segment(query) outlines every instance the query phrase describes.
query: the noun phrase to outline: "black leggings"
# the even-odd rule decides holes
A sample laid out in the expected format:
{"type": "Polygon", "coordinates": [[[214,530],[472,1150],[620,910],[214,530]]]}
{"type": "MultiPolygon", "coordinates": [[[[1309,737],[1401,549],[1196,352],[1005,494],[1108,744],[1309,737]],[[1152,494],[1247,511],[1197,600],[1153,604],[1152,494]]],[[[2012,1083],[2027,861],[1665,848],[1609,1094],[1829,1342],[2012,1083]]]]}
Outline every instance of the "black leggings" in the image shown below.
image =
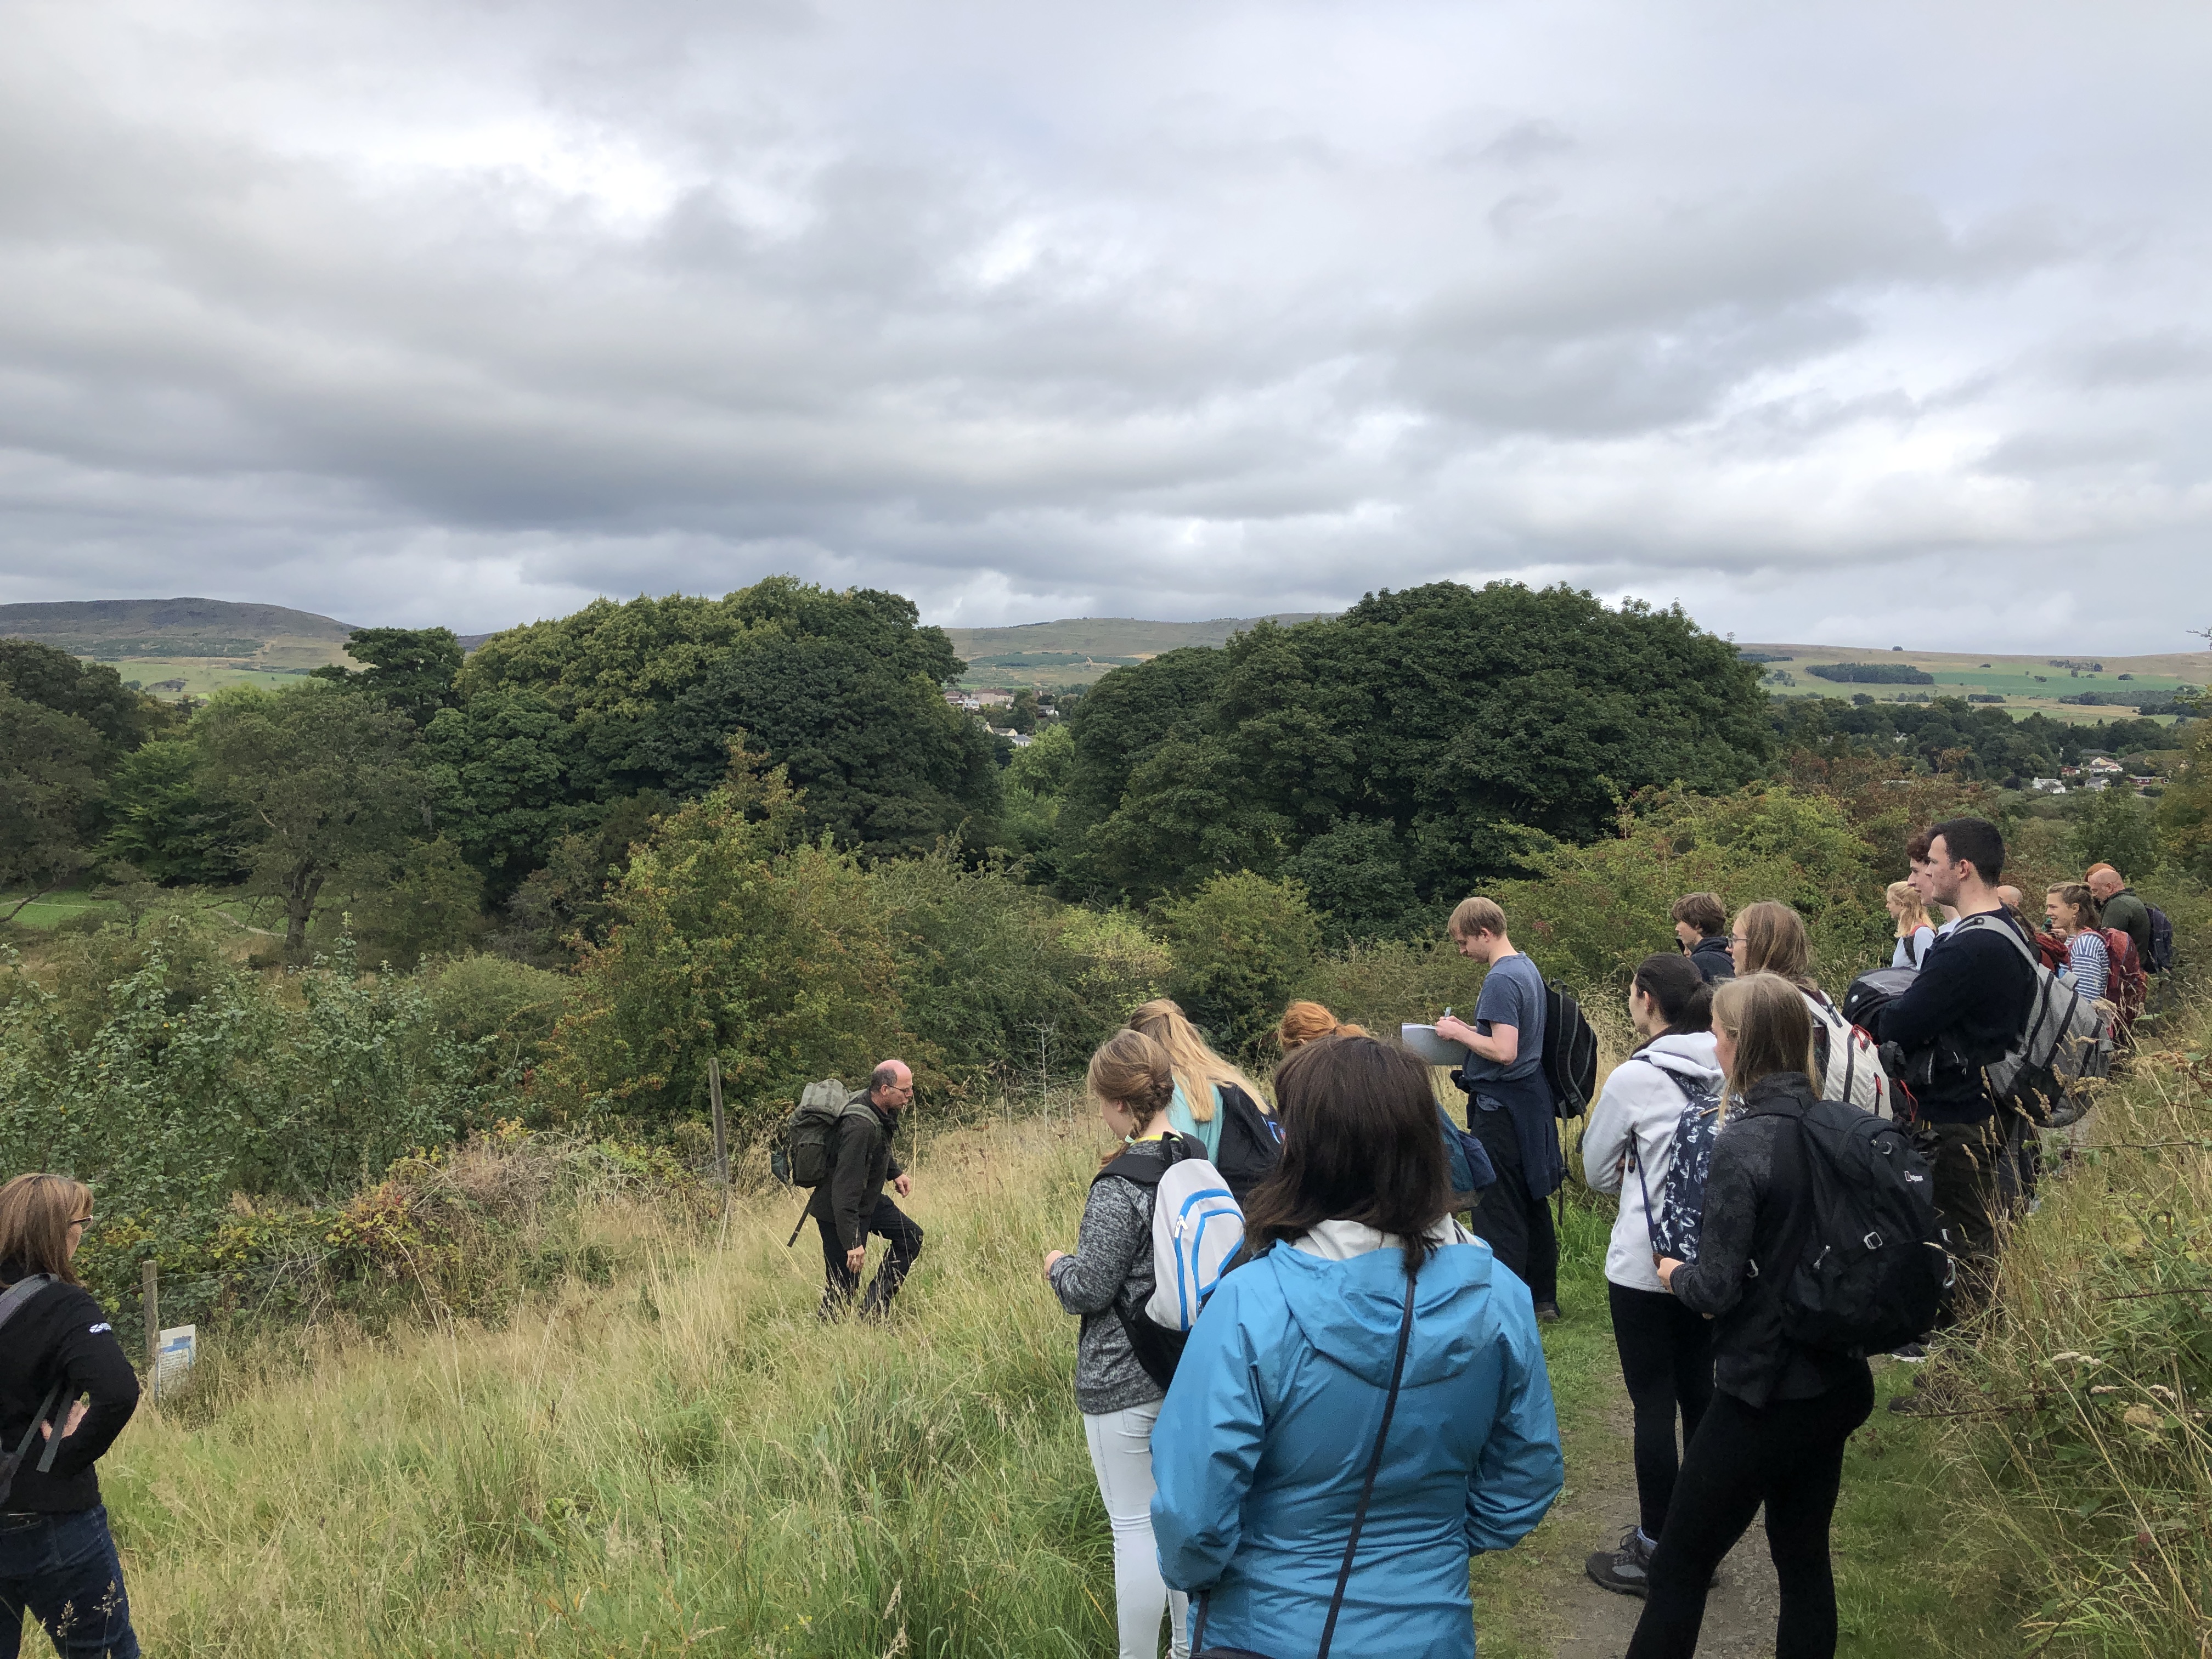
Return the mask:
{"type": "Polygon", "coordinates": [[[1608,1300],[1625,1383],[1632,1405],[1634,1462],[1639,1503],[1639,1524],[1648,1540],[1660,1538],[1678,1477],[1676,1419],[1680,1414],[1682,1445],[1690,1444],[1714,1392],[1712,1322],[1685,1306],[1670,1293],[1628,1288],[1608,1282],[1608,1300]]]}
{"type": "Polygon", "coordinates": [[[1753,1407],[1730,1394],[1717,1392],[1686,1453],[1650,1571],[1648,1597],[1626,1659],[1693,1659],[1712,1574],[1764,1503],[1770,1550],[1779,1579],[1780,1599],[1775,1659],[1832,1659],[1838,1630],[1828,1538],[1846,1440],[1872,1412],[1872,1374],[1862,1364],[1850,1378],[1822,1395],[1753,1407]]]}
{"type": "Polygon", "coordinates": [[[1472,1215],[1471,1231],[1491,1246],[1494,1257],[1524,1281],[1537,1304],[1558,1302],[1558,1236],[1548,1198],[1532,1194],[1521,1142],[1510,1115],[1506,1110],[1482,1111],[1469,1099],[1468,1115],[1469,1131],[1480,1141],[1491,1160],[1497,1180],[1480,1198],[1472,1215]]]}

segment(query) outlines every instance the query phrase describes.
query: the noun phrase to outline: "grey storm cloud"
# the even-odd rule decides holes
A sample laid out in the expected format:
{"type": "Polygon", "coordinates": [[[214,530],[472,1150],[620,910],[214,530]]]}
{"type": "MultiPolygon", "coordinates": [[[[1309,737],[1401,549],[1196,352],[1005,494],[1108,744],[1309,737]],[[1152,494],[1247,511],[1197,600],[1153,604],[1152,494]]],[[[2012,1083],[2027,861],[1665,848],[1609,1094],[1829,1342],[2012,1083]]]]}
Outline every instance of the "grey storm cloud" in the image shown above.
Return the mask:
{"type": "Polygon", "coordinates": [[[13,8],[0,72],[0,598],[206,593],[474,631],[633,592],[722,591],[773,571],[908,592],[934,620],[986,623],[1085,612],[1189,617],[1335,606],[1374,586],[1509,574],[1686,604],[1706,623],[1750,636],[2177,650],[2212,596],[2201,574],[2212,495],[2212,304],[2201,281],[2212,211],[2188,161],[2203,150],[2212,19],[2173,6],[1376,4],[707,3],[703,2],[27,3],[13,8]]]}

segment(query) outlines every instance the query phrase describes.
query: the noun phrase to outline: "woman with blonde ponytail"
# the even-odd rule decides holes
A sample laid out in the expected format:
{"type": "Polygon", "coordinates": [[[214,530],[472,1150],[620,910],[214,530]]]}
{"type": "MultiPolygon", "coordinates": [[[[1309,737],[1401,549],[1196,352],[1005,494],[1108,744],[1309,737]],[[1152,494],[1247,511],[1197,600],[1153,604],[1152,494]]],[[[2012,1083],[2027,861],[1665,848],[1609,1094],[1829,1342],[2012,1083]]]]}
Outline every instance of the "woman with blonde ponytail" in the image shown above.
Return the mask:
{"type": "Polygon", "coordinates": [[[1136,1159],[1165,1165],[1204,1153],[1195,1142],[1176,1133],[1167,1119],[1176,1082],[1169,1054],[1149,1036],[1125,1028],[1100,1046],[1089,1062],[1088,1090],[1115,1146],[1090,1188],[1074,1254],[1053,1249],[1044,1259],[1045,1276],[1066,1311],[1082,1316],[1073,1386],[1097,1479],[1113,1533],[1120,1659],[1157,1659],[1162,1613],[1171,1614],[1171,1652],[1178,1659],[1188,1654],[1184,1596],[1170,1595],[1161,1574],[1152,1524],[1152,1435],[1173,1368],[1149,1347],[1139,1348],[1148,1325],[1142,1310],[1154,1287],[1151,1221],[1158,1173],[1133,1168],[1136,1159]]]}
{"type": "Polygon", "coordinates": [[[1276,1166],[1282,1135],[1256,1084],[1214,1051],[1176,1001],[1163,998],[1143,1004],[1129,1018],[1128,1028],[1151,1037],[1168,1054],[1176,1082],[1168,1112],[1170,1127],[1200,1142],[1239,1202],[1276,1166]]]}

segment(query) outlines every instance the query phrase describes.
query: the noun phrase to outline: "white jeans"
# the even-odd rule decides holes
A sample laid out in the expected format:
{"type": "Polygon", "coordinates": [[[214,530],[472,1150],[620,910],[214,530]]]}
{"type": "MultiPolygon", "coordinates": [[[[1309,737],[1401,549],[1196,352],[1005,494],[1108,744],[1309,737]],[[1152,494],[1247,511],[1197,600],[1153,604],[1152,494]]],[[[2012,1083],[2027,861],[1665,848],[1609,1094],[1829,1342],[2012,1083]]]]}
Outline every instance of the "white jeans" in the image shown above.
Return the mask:
{"type": "Polygon", "coordinates": [[[1152,1433],[1161,1407],[1156,1401],[1111,1413],[1083,1417],[1089,1449],[1113,1534],[1120,1659],[1158,1659],[1159,1631],[1163,1608],[1172,1613],[1171,1652],[1175,1659],[1188,1659],[1188,1598],[1181,1592],[1170,1593],[1161,1575],[1149,1508],[1155,1492],[1151,1455],[1152,1433]]]}

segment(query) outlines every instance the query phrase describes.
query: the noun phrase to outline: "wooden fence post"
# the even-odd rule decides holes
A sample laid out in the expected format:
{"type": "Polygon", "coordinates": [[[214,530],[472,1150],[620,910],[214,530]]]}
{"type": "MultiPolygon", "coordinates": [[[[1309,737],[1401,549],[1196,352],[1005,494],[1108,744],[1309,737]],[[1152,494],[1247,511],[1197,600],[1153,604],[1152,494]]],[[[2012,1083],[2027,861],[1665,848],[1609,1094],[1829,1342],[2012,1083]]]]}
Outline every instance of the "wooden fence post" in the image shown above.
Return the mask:
{"type": "Polygon", "coordinates": [[[708,1064],[714,1146],[718,1177],[720,1188],[722,1216],[725,1222],[728,1219],[731,1202],[728,1158],[720,1071],[718,1055],[709,1055],[708,1064]]]}
{"type": "Polygon", "coordinates": [[[158,1372],[160,1319],[158,1305],[158,1267],[155,1260],[149,1258],[142,1264],[142,1297],[147,1369],[147,1391],[149,1398],[157,1410],[159,1399],[158,1372]]]}

